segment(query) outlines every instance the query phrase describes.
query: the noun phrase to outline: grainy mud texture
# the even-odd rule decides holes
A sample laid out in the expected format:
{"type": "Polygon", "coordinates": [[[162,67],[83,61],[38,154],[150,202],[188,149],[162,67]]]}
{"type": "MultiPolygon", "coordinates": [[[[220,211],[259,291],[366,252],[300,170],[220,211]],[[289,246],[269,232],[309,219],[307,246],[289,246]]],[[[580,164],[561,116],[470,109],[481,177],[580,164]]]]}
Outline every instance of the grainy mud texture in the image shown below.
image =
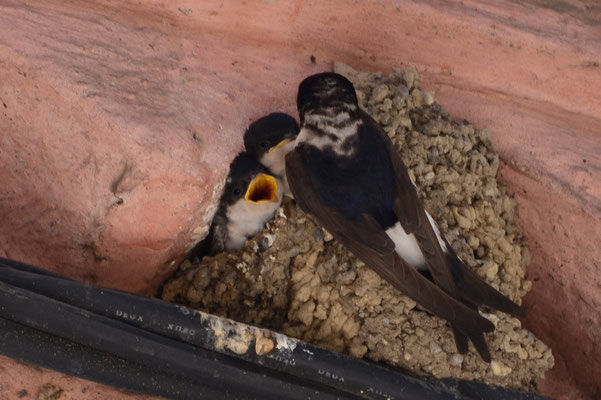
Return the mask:
{"type": "MultiPolygon", "coordinates": [[[[240,321],[274,329],[327,348],[436,376],[481,380],[488,383],[530,390],[535,390],[535,381],[554,365],[550,348],[521,326],[520,321],[497,311],[485,315],[496,324],[496,330],[487,337],[493,360],[491,364],[484,363],[471,347],[467,356],[458,355],[448,323],[423,311],[415,302],[399,293],[318,227],[290,201],[285,201],[273,221],[241,251],[203,259],[200,263],[184,262],[175,277],[165,284],[162,298],[240,321]]],[[[469,122],[452,120],[433,97],[433,93],[418,87],[420,76],[413,70],[394,70],[389,74],[358,72],[343,64],[337,64],[334,70],[347,76],[355,85],[361,105],[380,122],[395,144],[415,179],[421,199],[463,260],[490,284],[518,303],[532,285],[524,279],[529,254],[515,225],[516,213],[514,199],[495,181],[499,160],[490,130],[474,128],[469,122]]]]}

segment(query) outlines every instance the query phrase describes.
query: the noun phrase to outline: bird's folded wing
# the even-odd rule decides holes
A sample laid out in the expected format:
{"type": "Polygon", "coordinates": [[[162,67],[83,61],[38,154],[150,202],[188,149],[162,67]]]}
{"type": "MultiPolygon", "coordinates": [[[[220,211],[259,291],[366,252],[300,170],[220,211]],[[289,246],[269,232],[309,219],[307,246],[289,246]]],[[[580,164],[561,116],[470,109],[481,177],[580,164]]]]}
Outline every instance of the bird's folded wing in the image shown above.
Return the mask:
{"type": "Polygon", "coordinates": [[[291,191],[298,206],[314,218],[316,222],[327,230],[356,256],[396,288],[436,315],[448,320],[462,331],[470,334],[493,331],[495,327],[490,321],[450,296],[423,276],[399,257],[395,250],[395,245],[371,215],[363,215],[360,221],[350,221],[337,211],[324,205],[315,191],[311,181],[305,172],[306,168],[301,150],[297,148],[286,156],[286,170],[291,191]]]}
{"type": "Polygon", "coordinates": [[[436,283],[452,296],[458,299],[458,292],[445,255],[440,245],[435,232],[418,197],[416,189],[400,156],[387,134],[376,121],[363,111],[362,117],[364,122],[363,129],[367,129],[378,135],[387,148],[394,172],[396,185],[393,206],[393,211],[407,234],[414,234],[431,273],[436,283]]]}
{"type": "Polygon", "coordinates": [[[363,121],[362,129],[366,129],[378,135],[384,143],[387,148],[395,173],[395,182],[396,186],[395,197],[393,204],[393,209],[400,223],[407,234],[414,233],[417,229],[420,223],[420,216],[419,211],[422,207],[415,190],[414,184],[410,177],[407,169],[389,137],[379,124],[368,114],[361,110],[360,115],[363,121]]]}
{"type": "Polygon", "coordinates": [[[455,283],[464,301],[468,301],[477,305],[484,305],[509,314],[517,316],[525,317],[525,314],[521,307],[498,291],[480,278],[474,271],[470,269],[462,262],[449,244],[445,237],[444,240],[446,245],[449,250],[447,257],[453,273],[455,283]]]}

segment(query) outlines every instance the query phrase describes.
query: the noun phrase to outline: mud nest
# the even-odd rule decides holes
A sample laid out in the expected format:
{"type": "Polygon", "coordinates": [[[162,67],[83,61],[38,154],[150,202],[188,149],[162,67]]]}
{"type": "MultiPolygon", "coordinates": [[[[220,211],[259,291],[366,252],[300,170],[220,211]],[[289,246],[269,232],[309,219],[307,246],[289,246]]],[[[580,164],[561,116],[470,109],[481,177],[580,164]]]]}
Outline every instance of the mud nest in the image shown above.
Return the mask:
{"type": "MultiPolygon", "coordinates": [[[[162,295],[163,299],[243,322],[272,329],[326,348],[440,377],[476,379],[489,383],[529,390],[535,390],[535,381],[554,365],[551,350],[521,325],[520,321],[500,312],[485,315],[497,326],[487,337],[493,360],[490,365],[482,361],[471,346],[468,355],[457,354],[451,331],[446,322],[424,311],[412,300],[398,292],[312,222],[310,218],[288,200],[283,203],[275,218],[240,251],[204,259],[199,263],[184,262],[174,277],[165,284],[162,295]]],[[[489,130],[476,128],[467,121],[454,121],[434,99],[433,93],[418,86],[420,77],[415,70],[393,70],[390,74],[359,72],[343,64],[336,64],[335,71],[348,77],[355,85],[361,106],[383,126],[402,156],[417,184],[420,197],[461,258],[487,282],[518,303],[531,287],[531,282],[524,279],[529,256],[521,235],[516,226],[516,208],[514,199],[496,180],[499,158],[489,130]]]]}

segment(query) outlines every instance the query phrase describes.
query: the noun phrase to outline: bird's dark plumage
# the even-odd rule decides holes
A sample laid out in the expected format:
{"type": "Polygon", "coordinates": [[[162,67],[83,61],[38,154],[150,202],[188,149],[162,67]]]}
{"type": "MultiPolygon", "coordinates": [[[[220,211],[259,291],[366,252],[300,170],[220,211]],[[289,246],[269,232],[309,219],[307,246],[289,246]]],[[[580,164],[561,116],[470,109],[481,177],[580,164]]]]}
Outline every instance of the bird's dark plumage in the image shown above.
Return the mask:
{"type": "Polygon", "coordinates": [[[513,302],[479,279],[457,256],[419,201],[416,190],[406,168],[385,132],[372,118],[359,108],[353,84],[342,76],[334,73],[323,73],[308,77],[300,84],[297,103],[301,121],[301,129],[294,148],[286,157],[286,170],[290,188],[299,207],[309,214],[360,259],[398,289],[435,314],[451,322],[458,350],[465,354],[469,338],[482,358],[490,362],[490,355],[483,333],[494,330],[494,325],[478,313],[477,306],[487,306],[516,315],[523,315],[522,310],[513,302]],[[415,268],[423,264],[431,274],[433,281],[426,279],[415,268]]]}

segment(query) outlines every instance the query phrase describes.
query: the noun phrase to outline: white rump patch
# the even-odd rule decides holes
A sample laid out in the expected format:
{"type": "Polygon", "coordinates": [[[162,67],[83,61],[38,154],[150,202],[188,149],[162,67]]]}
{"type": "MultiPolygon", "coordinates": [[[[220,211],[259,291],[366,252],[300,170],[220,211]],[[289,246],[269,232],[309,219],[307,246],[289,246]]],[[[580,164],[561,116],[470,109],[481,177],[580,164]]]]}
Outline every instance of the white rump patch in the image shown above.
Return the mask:
{"type": "MultiPolygon", "coordinates": [[[[400,257],[416,269],[421,270],[427,269],[426,261],[416,239],[415,234],[407,234],[398,221],[393,227],[389,228],[386,232],[390,239],[394,242],[396,250],[400,257]]],[[[448,252],[446,245],[443,240],[439,228],[429,213],[426,212],[429,221],[436,235],[443,252],[448,252]]]]}
{"type": "Polygon", "coordinates": [[[396,250],[400,257],[403,259],[413,267],[417,269],[427,269],[426,261],[418,244],[414,234],[406,234],[399,221],[394,226],[386,230],[386,233],[393,242],[394,242],[396,250]]]}

